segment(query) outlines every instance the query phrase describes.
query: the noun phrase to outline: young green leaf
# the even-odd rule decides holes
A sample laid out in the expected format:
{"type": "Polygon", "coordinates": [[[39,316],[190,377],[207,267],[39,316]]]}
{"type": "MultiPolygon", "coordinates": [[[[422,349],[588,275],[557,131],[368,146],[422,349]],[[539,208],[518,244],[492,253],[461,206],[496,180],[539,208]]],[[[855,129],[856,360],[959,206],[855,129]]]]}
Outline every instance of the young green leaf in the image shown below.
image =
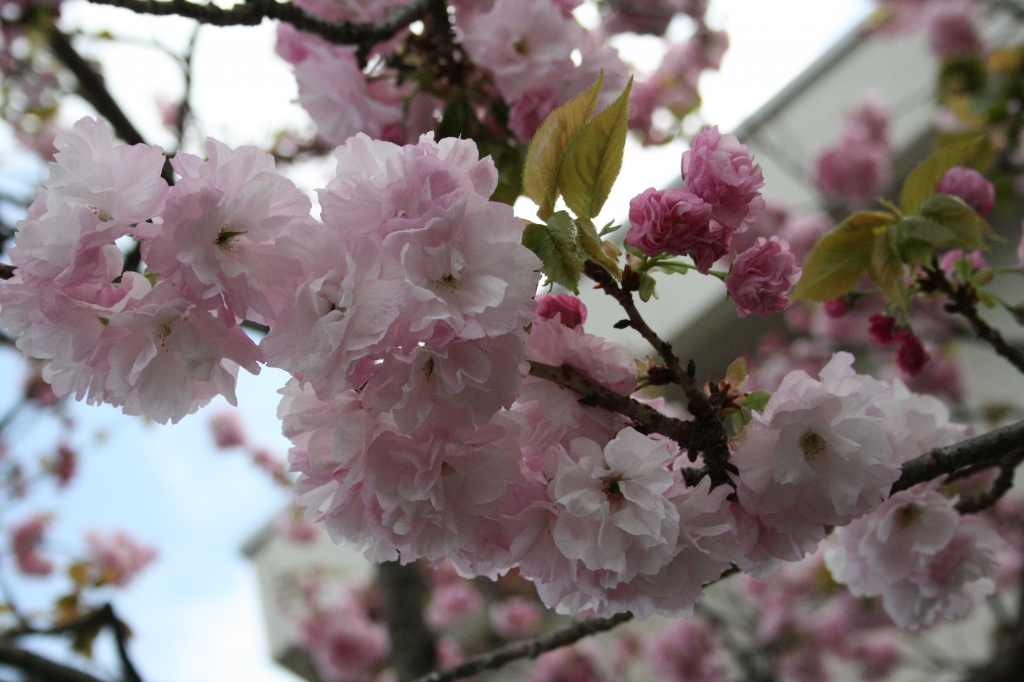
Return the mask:
{"type": "Polygon", "coordinates": [[[575,133],[592,116],[603,82],[603,70],[589,90],[553,111],[543,122],[530,143],[524,166],[523,185],[524,193],[540,206],[538,214],[541,219],[546,220],[551,217],[558,192],[559,170],[566,152],[575,133]]]}
{"type": "Polygon", "coordinates": [[[740,403],[741,407],[756,411],[764,410],[771,397],[771,393],[764,390],[760,390],[749,393],[740,403]]]}
{"type": "Polygon", "coordinates": [[[859,212],[849,217],[836,229],[822,237],[809,254],[804,267],[802,276],[793,292],[794,297],[812,301],[821,302],[842,296],[850,292],[868,270],[875,241],[876,234],[884,234],[894,216],[886,212],[859,212]]]}
{"type": "Polygon", "coordinates": [[[652,296],[655,292],[656,282],[650,274],[645,272],[640,276],[639,290],[639,294],[642,301],[645,302],[649,301],[652,296]]]}
{"type": "Polygon", "coordinates": [[[748,375],[748,367],[745,358],[741,357],[733,361],[726,370],[725,381],[734,388],[740,387],[745,381],[748,375]]]}
{"type": "Polygon", "coordinates": [[[620,171],[627,132],[629,96],[632,85],[632,77],[623,92],[611,105],[579,129],[569,145],[561,164],[558,179],[558,188],[570,209],[579,217],[593,218],[599,214],[620,171]]]}
{"type": "Polygon", "coordinates": [[[585,259],[577,245],[577,233],[575,224],[570,216],[564,211],[559,211],[551,216],[546,225],[532,223],[527,225],[523,235],[523,244],[537,255],[543,263],[543,272],[551,281],[561,285],[575,293],[579,293],[578,287],[585,259]]]}
{"type": "Polygon", "coordinates": [[[922,205],[920,213],[922,217],[942,226],[949,235],[944,241],[931,241],[936,248],[959,248],[967,250],[979,249],[984,246],[982,238],[984,221],[972,208],[959,198],[943,194],[935,194],[922,205]]]}
{"type": "Polygon", "coordinates": [[[904,308],[908,302],[904,277],[904,266],[899,253],[889,232],[887,231],[876,234],[869,261],[868,271],[872,278],[882,289],[888,299],[897,303],[904,308]]]}
{"type": "Polygon", "coordinates": [[[900,197],[900,205],[904,214],[915,214],[919,212],[926,201],[935,194],[937,184],[950,168],[967,164],[978,152],[983,138],[979,136],[958,142],[939,149],[918,165],[908,176],[903,186],[900,197]]]}
{"type": "Polygon", "coordinates": [[[617,280],[621,280],[622,274],[617,262],[606,254],[593,222],[586,218],[577,218],[576,222],[578,238],[580,247],[585,254],[600,265],[617,280]]]}

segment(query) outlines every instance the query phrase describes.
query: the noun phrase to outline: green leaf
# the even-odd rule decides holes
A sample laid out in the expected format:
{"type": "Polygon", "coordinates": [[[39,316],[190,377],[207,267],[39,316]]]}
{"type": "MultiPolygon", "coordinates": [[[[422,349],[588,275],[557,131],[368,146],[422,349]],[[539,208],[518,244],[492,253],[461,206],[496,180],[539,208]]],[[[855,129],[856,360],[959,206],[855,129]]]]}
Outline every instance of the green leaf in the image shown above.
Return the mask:
{"type": "Polygon", "coordinates": [[[656,283],[654,279],[650,274],[645,272],[640,276],[639,290],[639,294],[642,301],[645,302],[649,301],[652,296],[655,292],[656,283]]]}
{"type": "Polygon", "coordinates": [[[599,264],[617,280],[621,280],[622,274],[617,262],[605,252],[603,245],[592,221],[585,218],[577,218],[576,222],[579,245],[583,252],[592,260],[599,264]]]}
{"type": "Polygon", "coordinates": [[[579,217],[593,218],[599,214],[620,171],[627,132],[629,98],[632,82],[632,77],[623,92],[611,105],[579,129],[573,138],[562,160],[558,178],[558,188],[570,209],[579,217]]]}
{"type": "Polygon", "coordinates": [[[872,278],[882,289],[888,299],[897,303],[904,309],[908,303],[904,278],[904,266],[899,253],[888,231],[875,235],[868,267],[868,271],[872,278]]]}
{"type": "Polygon", "coordinates": [[[937,248],[959,248],[967,250],[979,249],[984,246],[982,238],[984,222],[975,210],[958,197],[942,194],[935,194],[921,206],[921,216],[942,226],[948,235],[944,240],[931,242],[937,248]]]}
{"type": "Polygon", "coordinates": [[[538,216],[545,221],[551,216],[558,193],[559,170],[566,152],[576,132],[592,116],[603,82],[603,70],[590,89],[554,111],[543,122],[530,143],[524,166],[523,185],[524,193],[539,205],[538,216]]]}
{"type": "Polygon", "coordinates": [[[571,217],[564,211],[559,211],[551,216],[546,225],[532,223],[527,225],[523,235],[523,244],[537,255],[543,263],[543,272],[551,281],[561,285],[575,293],[579,293],[578,287],[585,259],[577,245],[576,227],[571,217]]]}
{"type": "Polygon", "coordinates": [[[598,236],[603,237],[613,233],[619,230],[623,226],[620,224],[616,225],[614,220],[610,221],[599,231],[598,236]]]}
{"type": "Polygon", "coordinates": [[[809,254],[805,263],[802,276],[793,292],[794,297],[812,301],[821,302],[842,296],[850,292],[868,270],[877,234],[884,234],[894,216],[886,212],[871,211],[853,214],[836,229],[822,237],[809,254]]]}
{"type": "Polygon", "coordinates": [[[927,200],[935,194],[936,186],[944,174],[951,168],[967,164],[978,151],[982,137],[978,136],[943,147],[932,154],[915,168],[908,176],[903,186],[900,197],[900,206],[905,214],[917,214],[927,200]]]}
{"type": "Polygon", "coordinates": [[[735,388],[740,387],[745,381],[748,375],[748,367],[745,358],[741,357],[733,361],[729,366],[726,372],[725,378],[725,382],[735,388]]]}
{"type": "Polygon", "coordinates": [[[749,393],[740,403],[741,407],[759,412],[765,408],[771,396],[770,392],[763,390],[759,390],[749,393]]]}

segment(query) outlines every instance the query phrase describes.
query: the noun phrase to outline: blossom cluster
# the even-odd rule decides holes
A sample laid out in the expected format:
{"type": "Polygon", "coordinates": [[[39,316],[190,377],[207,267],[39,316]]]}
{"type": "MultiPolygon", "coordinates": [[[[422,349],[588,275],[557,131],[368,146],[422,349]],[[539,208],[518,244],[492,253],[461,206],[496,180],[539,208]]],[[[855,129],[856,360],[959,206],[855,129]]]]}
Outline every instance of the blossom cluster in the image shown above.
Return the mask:
{"type": "MultiPolygon", "coordinates": [[[[449,562],[460,575],[496,577],[513,569],[535,585],[543,603],[563,613],[689,614],[705,587],[735,565],[760,575],[814,551],[830,526],[844,527],[882,507],[904,461],[965,436],[938,401],[852,371],[852,356],[836,353],[815,379],[803,371],[791,372],[732,442],[732,479],[686,478],[683,469],[700,456],[620,415],[582,401],[575,392],[530,374],[530,363],[566,368],[625,398],[637,391],[638,365],[626,348],[586,332],[586,309],[575,296],[536,294],[542,263],[522,242],[524,226],[508,205],[490,201],[499,172],[470,140],[427,136],[403,146],[357,134],[336,149],[337,175],[319,191],[320,221],[310,217],[310,200],[276,172],[269,154],[207,140],[207,160],[180,152],[170,162],[180,179],[170,188],[162,178],[163,155],[157,147],[114,145],[105,125],[86,118],[59,138],[50,180],[21,227],[11,256],[17,275],[0,285],[0,322],[19,333],[19,348],[47,362],[44,372],[58,398],[75,395],[164,421],[176,421],[219,393],[231,400],[238,365],[257,372],[261,361],[291,374],[279,406],[299,505],[336,540],[358,548],[373,560],[449,562]],[[138,241],[146,274],[125,270],[120,245],[126,236],[138,241]],[[246,319],[270,328],[258,346],[240,327],[246,319]]],[[[762,213],[761,174],[745,147],[714,129],[703,132],[682,159],[686,212],[698,206],[704,218],[690,230],[655,220],[634,224],[627,239],[653,256],[688,253],[702,269],[730,252],[731,241],[762,213]]],[[[726,286],[748,313],[776,310],[796,275],[795,257],[779,237],[760,237],[735,258],[726,286]]],[[[992,570],[981,541],[950,558],[947,569],[985,578],[992,570]]],[[[439,624],[473,605],[474,596],[454,588],[439,592],[430,617],[439,624]]],[[[116,550],[96,540],[94,550],[124,573],[150,560],[144,552],[116,550]]],[[[18,537],[28,564],[42,570],[39,522],[18,537]]],[[[238,424],[221,415],[213,424],[220,447],[245,445],[238,424]]],[[[529,629],[530,614],[510,609],[493,617],[501,630],[529,629]]],[[[344,614],[327,615],[316,632],[347,632],[344,614]]],[[[950,586],[950,592],[968,598],[975,579],[950,586]]],[[[366,651],[383,650],[378,637],[366,651]]]]}

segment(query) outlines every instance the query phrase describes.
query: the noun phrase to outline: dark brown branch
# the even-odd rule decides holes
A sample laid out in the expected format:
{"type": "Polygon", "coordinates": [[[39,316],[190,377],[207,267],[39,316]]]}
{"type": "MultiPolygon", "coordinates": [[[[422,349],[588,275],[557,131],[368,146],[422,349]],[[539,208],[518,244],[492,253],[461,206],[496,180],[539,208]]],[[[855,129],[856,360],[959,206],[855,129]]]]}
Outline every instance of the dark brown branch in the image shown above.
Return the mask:
{"type": "Polygon", "coordinates": [[[1017,465],[1024,459],[1024,449],[1011,452],[1000,465],[1000,471],[990,490],[986,492],[962,498],[958,503],[956,508],[962,514],[968,514],[977,513],[990,508],[1012,487],[1017,465]]]}
{"type": "Polygon", "coordinates": [[[597,633],[609,630],[632,619],[632,614],[626,613],[606,618],[592,618],[578,622],[560,631],[544,636],[506,646],[469,659],[449,669],[434,672],[419,678],[414,682],[449,682],[474,676],[484,671],[499,668],[514,660],[525,658],[535,658],[543,653],[572,644],[581,639],[597,633]]]}
{"type": "Polygon", "coordinates": [[[113,633],[124,675],[124,682],[142,682],[140,677],[131,660],[127,650],[127,640],[129,636],[129,629],[117,616],[111,604],[107,603],[101,607],[90,612],[74,620],[49,628],[35,628],[22,620],[21,624],[3,633],[3,639],[11,639],[31,635],[70,635],[97,630],[104,627],[109,627],[113,633]]]}
{"type": "Polygon", "coordinates": [[[1000,355],[1024,374],[1024,352],[1007,342],[998,330],[994,329],[979,316],[976,303],[976,295],[973,289],[969,286],[955,284],[949,281],[942,270],[936,267],[926,270],[925,279],[920,282],[924,291],[936,291],[945,294],[949,300],[946,306],[947,312],[956,313],[965,318],[978,338],[988,343],[1000,355]]]}
{"type": "Polygon", "coordinates": [[[388,628],[390,639],[393,645],[388,659],[399,682],[408,682],[426,674],[434,668],[436,660],[434,636],[425,623],[423,610],[429,594],[426,578],[419,563],[403,565],[396,561],[380,563],[377,568],[377,585],[380,593],[383,616],[388,628]]]}
{"type": "Polygon", "coordinates": [[[892,485],[891,493],[907,489],[920,483],[932,480],[944,474],[951,475],[966,467],[1001,466],[1006,462],[1008,455],[1017,452],[1013,466],[1020,462],[1020,451],[1024,450],[1024,420],[1011,425],[992,430],[984,434],[949,446],[939,447],[904,464],[902,476],[892,485]]]}
{"type": "Polygon", "coordinates": [[[666,369],[674,382],[682,388],[687,399],[689,411],[693,414],[696,427],[688,447],[692,461],[698,452],[702,452],[714,485],[726,484],[730,482],[728,473],[730,469],[728,435],[722,420],[707,395],[701,389],[694,377],[693,362],[684,370],[670,343],[661,339],[641,316],[633,298],[633,292],[639,290],[639,276],[628,267],[624,270],[621,287],[603,267],[592,261],[586,261],[585,274],[599,284],[604,292],[617,300],[628,316],[628,325],[640,333],[664,360],[666,369]]]}
{"type": "Polygon", "coordinates": [[[165,15],[177,15],[215,26],[258,25],[265,19],[274,19],[286,22],[298,29],[321,37],[331,43],[358,46],[361,59],[365,59],[374,45],[391,38],[411,23],[424,17],[432,5],[444,4],[442,0],[414,0],[404,7],[393,11],[378,23],[332,22],[323,20],[307,13],[293,3],[280,3],[275,0],[249,0],[225,10],[213,4],[199,4],[182,0],[90,0],[95,3],[124,8],[142,14],[165,15]]]}
{"type": "MultiPolygon", "coordinates": [[[[547,380],[569,389],[580,395],[580,402],[587,405],[596,406],[623,415],[630,419],[638,430],[644,433],[656,433],[672,439],[684,449],[691,447],[696,433],[694,422],[681,420],[668,416],[649,406],[630,397],[621,395],[594,382],[566,363],[558,367],[530,360],[530,375],[539,378],[547,380]]],[[[686,484],[695,487],[708,472],[703,469],[690,469],[681,469],[686,484]]]]}
{"type": "Polygon", "coordinates": [[[30,679],[46,680],[48,682],[104,682],[98,678],[77,669],[60,664],[17,646],[9,640],[0,639],[0,665],[12,667],[25,672],[30,679]]]}
{"type": "Polygon", "coordinates": [[[600,407],[627,417],[635,423],[642,432],[660,434],[672,439],[684,448],[688,447],[692,439],[694,427],[693,423],[667,416],[650,406],[606,388],[589,379],[568,364],[557,367],[530,360],[530,375],[550,381],[580,394],[582,403],[600,407]]]}
{"type": "MultiPolygon", "coordinates": [[[[74,75],[78,83],[78,93],[95,108],[98,113],[109,121],[116,135],[129,145],[146,144],[144,139],[114,99],[106,87],[103,77],[74,49],[68,36],[53,26],[49,32],[49,45],[54,54],[74,75]]],[[[173,171],[169,163],[165,163],[161,174],[169,184],[174,184],[173,171]]]]}

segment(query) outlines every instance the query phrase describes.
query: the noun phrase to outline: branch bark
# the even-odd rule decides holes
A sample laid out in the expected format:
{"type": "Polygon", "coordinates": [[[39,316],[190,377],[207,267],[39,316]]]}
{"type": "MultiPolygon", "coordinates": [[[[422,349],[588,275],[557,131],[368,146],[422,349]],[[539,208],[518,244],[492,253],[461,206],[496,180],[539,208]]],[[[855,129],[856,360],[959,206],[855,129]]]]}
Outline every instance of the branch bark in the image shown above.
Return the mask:
{"type": "Polygon", "coordinates": [[[318,36],[332,43],[358,46],[359,60],[364,61],[374,45],[391,38],[408,25],[421,18],[430,10],[432,5],[444,4],[444,0],[415,0],[404,7],[394,10],[377,23],[335,22],[326,21],[307,13],[293,3],[280,3],[275,0],[249,0],[225,10],[213,4],[199,4],[182,0],[89,0],[94,3],[124,8],[140,14],[167,15],[177,15],[215,26],[258,25],[265,19],[274,19],[286,22],[298,29],[318,36]]]}
{"type": "Polygon", "coordinates": [[[605,618],[592,618],[578,622],[560,631],[548,635],[509,645],[468,659],[457,665],[442,671],[436,671],[419,678],[414,682],[449,682],[474,676],[484,671],[501,667],[514,660],[525,658],[535,658],[543,653],[572,644],[581,639],[590,635],[609,630],[632,619],[632,614],[627,613],[605,618]]]}
{"type": "Polygon", "coordinates": [[[953,445],[937,448],[906,463],[901,476],[892,486],[891,493],[902,491],[920,483],[932,480],[943,474],[951,475],[966,467],[989,465],[993,467],[1004,465],[1006,459],[1011,453],[1018,452],[1014,466],[1020,462],[1024,451],[1024,420],[1014,424],[992,430],[976,437],[962,441],[953,445]]]}
{"type": "Polygon", "coordinates": [[[694,369],[692,360],[684,370],[670,343],[661,339],[641,316],[633,298],[633,292],[639,290],[639,276],[628,267],[624,270],[621,287],[604,268],[592,261],[586,261],[585,273],[599,285],[605,293],[616,299],[627,314],[628,325],[640,333],[664,360],[665,366],[673,381],[682,388],[687,399],[689,411],[693,414],[697,427],[689,445],[692,460],[697,452],[703,453],[713,484],[718,485],[730,482],[728,471],[735,470],[728,462],[730,454],[728,442],[728,434],[720,417],[709,398],[700,387],[694,377],[694,369]]]}
{"type": "Polygon", "coordinates": [[[380,591],[384,619],[387,625],[391,642],[390,662],[400,682],[408,682],[429,673],[436,663],[435,638],[424,621],[423,608],[429,594],[429,590],[421,567],[415,563],[402,566],[399,562],[384,562],[377,566],[377,584],[380,591]]]}
{"type": "Polygon", "coordinates": [[[6,665],[25,672],[32,679],[41,679],[50,682],[105,682],[98,678],[74,668],[57,663],[25,649],[20,648],[8,640],[0,639],[0,665],[6,665]]]}
{"type": "Polygon", "coordinates": [[[922,282],[922,287],[926,290],[942,292],[949,300],[945,308],[948,312],[960,314],[969,324],[977,337],[987,343],[1000,355],[1016,367],[1020,372],[1024,373],[1024,352],[1008,343],[998,330],[992,327],[979,316],[976,304],[976,295],[971,287],[951,283],[939,267],[926,270],[926,278],[922,282]]]}

